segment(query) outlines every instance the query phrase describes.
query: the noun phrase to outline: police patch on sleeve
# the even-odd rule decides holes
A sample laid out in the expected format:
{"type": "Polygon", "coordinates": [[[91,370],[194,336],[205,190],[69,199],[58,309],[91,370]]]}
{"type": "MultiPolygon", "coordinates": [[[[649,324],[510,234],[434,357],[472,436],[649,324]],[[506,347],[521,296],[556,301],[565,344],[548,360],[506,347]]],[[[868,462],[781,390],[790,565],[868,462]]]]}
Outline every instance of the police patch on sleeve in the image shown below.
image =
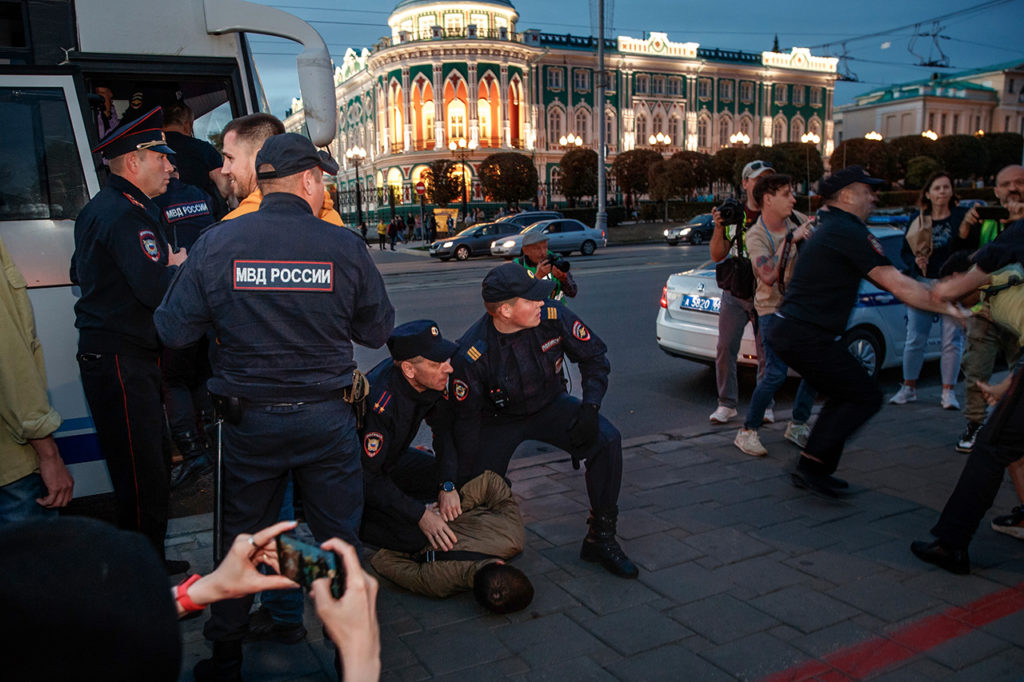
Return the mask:
{"type": "Polygon", "coordinates": [[[591,338],[590,332],[582,322],[577,319],[573,324],[572,331],[573,335],[579,340],[587,343],[591,338]]]}
{"type": "Polygon", "coordinates": [[[468,385],[463,380],[456,379],[454,382],[454,393],[457,401],[462,402],[468,397],[469,391],[468,385]]]}
{"type": "Polygon", "coordinates": [[[333,262],[281,261],[254,261],[235,260],[233,264],[233,289],[238,290],[270,291],[333,292],[333,262]]]}
{"type": "Polygon", "coordinates": [[[378,432],[370,432],[365,435],[363,445],[365,454],[371,459],[381,451],[383,444],[383,435],[378,432]]]}
{"type": "Polygon", "coordinates": [[[869,233],[867,236],[868,242],[869,244],[875,252],[882,256],[885,256],[884,250],[882,246],[878,240],[875,236],[869,233]]]}
{"type": "Polygon", "coordinates": [[[150,230],[140,230],[138,234],[142,250],[147,257],[154,262],[159,262],[161,254],[159,244],[154,233],[150,230]]]}

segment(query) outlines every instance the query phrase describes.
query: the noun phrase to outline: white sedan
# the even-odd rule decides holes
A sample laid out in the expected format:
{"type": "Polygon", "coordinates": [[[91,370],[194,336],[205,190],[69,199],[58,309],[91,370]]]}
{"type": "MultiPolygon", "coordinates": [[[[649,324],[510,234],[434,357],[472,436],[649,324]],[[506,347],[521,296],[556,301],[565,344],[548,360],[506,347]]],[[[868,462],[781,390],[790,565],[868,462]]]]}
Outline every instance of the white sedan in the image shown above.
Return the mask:
{"type": "MultiPolygon", "coordinates": [[[[721,292],[715,280],[715,264],[710,261],[694,269],[670,276],[663,290],[656,322],[656,334],[659,347],[668,354],[710,364],[715,362],[718,331],[718,316],[721,292]]],[[[893,295],[862,279],[857,302],[851,313],[844,339],[850,351],[873,377],[882,369],[901,365],[906,336],[906,307],[893,295]]],[[[904,232],[893,227],[871,227],[871,232],[878,238],[891,261],[897,265],[904,232]]],[[[740,365],[757,366],[757,354],[752,327],[747,325],[737,359],[740,365]]],[[[939,358],[941,350],[941,325],[934,324],[928,339],[925,354],[927,360],[939,358]]]]}
{"type": "Polygon", "coordinates": [[[490,249],[491,255],[512,258],[521,255],[523,235],[540,230],[547,236],[549,241],[548,250],[565,255],[577,250],[584,256],[592,255],[598,247],[605,247],[607,243],[605,232],[588,226],[578,220],[561,218],[536,222],[517,234],[492,241],[490,249]]]}

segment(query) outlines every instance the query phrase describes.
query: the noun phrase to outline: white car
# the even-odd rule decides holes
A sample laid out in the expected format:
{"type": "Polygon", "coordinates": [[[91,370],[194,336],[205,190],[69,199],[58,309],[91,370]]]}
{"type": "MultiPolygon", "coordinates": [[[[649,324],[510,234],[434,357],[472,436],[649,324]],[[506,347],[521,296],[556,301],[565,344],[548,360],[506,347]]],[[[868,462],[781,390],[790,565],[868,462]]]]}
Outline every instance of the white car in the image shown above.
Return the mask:
{"type": "Polygon", "coordinates": [[[524,235],[539,230],[548,236],[549,242],[548,249],[553,252],[567,255],[576,250],[586,256],[592,255],[598,247],[605,247],[607,243],[605,232],[588,226],[577,220],[560,218],[536,222],[515,235],[498,239],[492,242],[490,249],[491,255],[512,258],[519,256],[522,250],[522,240],[524,235]]]}
{"type": "MultiPolygon", "coordinates": [[[[670,276],[663,290],[656,322],[657,343],[668,354],[710,364],[715,362],[718,331],[718,316],[721,292],[715,280],[715,264],[710,261],[694,269],[670,276]]],[[[866,280],[862,280],[857,303],[851,313],[844,339],[850,351],[873,377],[882,369],[900,365],[906,340],[906,307],[892,294],[876,287],[866,280]]],[[[904,235],[901,230],[890,227],[871,227],[871,232],[878,238],[890,260],[897,265],[904,235]]],[[[737,362],[742,365],[757,366],[757,354],[752,327],[748,324],[742,340],[737,362]]],[[[931,330],[925,350],[925,360],[938,359],[941,349],[941,325],[934,324],[931,330]]]]}

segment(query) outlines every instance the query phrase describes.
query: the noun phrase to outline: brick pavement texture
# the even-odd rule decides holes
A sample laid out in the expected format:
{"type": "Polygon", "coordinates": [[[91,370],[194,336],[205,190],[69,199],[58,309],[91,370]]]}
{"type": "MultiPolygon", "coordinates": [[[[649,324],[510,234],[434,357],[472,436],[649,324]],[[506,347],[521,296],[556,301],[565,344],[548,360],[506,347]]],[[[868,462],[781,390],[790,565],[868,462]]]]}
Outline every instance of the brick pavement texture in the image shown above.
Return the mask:
{"type": "MultiPolygon", "coordinates": [[[[731,446],[735,425],[656,434],[624,442],[625,473],[620,501],[620,534],[625,549],[642,569],[638,581],[624,581],[578,559],[579,544],[586,530],[584,476],[569,469],[567,454],[549,450],[514,459],[510,475],[528,525],[528,547],[515,563],[532,577],[537,595],[528,610],[503,617],[485,613],[468,594],[444,601],[415,596],[384,582],[378,603],[385,680],[744,680],[771,679],[984,680],[994,682],[1024,679],[1024,542],[990,531],[987,520],[1017,503],[1008,480],[970,550],[974,569],[970,577],[953,576],[917,561],[907,549],[912,539],[926,538],[965,461],[952,447],[962,426],[961,416],[938,408],[938,391],[924,391],[918,404],[885,407],[852,442],[838,471],[862,492],[844,502],[827,502],[790,486],[787,470],[799,451],[783,439],[785,418],[761,431],[769,456],[754,459],[731,446]],[[948,635],[916,648],[910,634],[931,622],[955,625],[948,635]],[[981,603],[970,613],[959,609],[981,603]]],[[[310,602],[306,604],[307,641],[298,645],[246,644],[244,674],[249,681],[333,680],[332,649],[326,644],[310,602]]],[[[197,570],[210,570],[209,516],[173,520],[169,555],[190,559],[197,570]]],[[[209,654],[199,619],[182,623],[186,650],[180,680],[192,680],[191,665],[209,654]]]]}

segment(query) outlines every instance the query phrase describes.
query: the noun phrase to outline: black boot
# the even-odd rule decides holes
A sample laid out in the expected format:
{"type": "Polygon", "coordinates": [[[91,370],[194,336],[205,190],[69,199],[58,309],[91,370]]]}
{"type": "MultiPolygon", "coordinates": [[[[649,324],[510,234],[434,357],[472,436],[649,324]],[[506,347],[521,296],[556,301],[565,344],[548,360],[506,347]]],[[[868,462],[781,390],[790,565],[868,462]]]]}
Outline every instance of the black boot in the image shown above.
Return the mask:
{"type": "Polygon", "coordinates": [[[172,467],[170,484],[172,489],[176,488],[190,480],[194,477],[210,471],[212,467],[210,460],[206,453],[206,446],[205,439],[200,435],[190,431],[173,435],[173,439],[176,447],[183,458],[182,462],[172,467]]]}
{"type": "Polygon", "coordinates": [[[194,667],[193,671],[196,682],[241,682],[242,648],[242,640],[233,641],[213,641],[213,654],[211,658],[201,660],[194,667]]]}
{"type": "Polygon", "coordinates": [[[614,507],[592,510],[588,522],[590,528],[581,548],[580,557],[586,561],[599,563],[610,572],[618,576],[626,578],[637,578],[639,570],[626,555],[615,539],[618,509],[614,507]]]}

